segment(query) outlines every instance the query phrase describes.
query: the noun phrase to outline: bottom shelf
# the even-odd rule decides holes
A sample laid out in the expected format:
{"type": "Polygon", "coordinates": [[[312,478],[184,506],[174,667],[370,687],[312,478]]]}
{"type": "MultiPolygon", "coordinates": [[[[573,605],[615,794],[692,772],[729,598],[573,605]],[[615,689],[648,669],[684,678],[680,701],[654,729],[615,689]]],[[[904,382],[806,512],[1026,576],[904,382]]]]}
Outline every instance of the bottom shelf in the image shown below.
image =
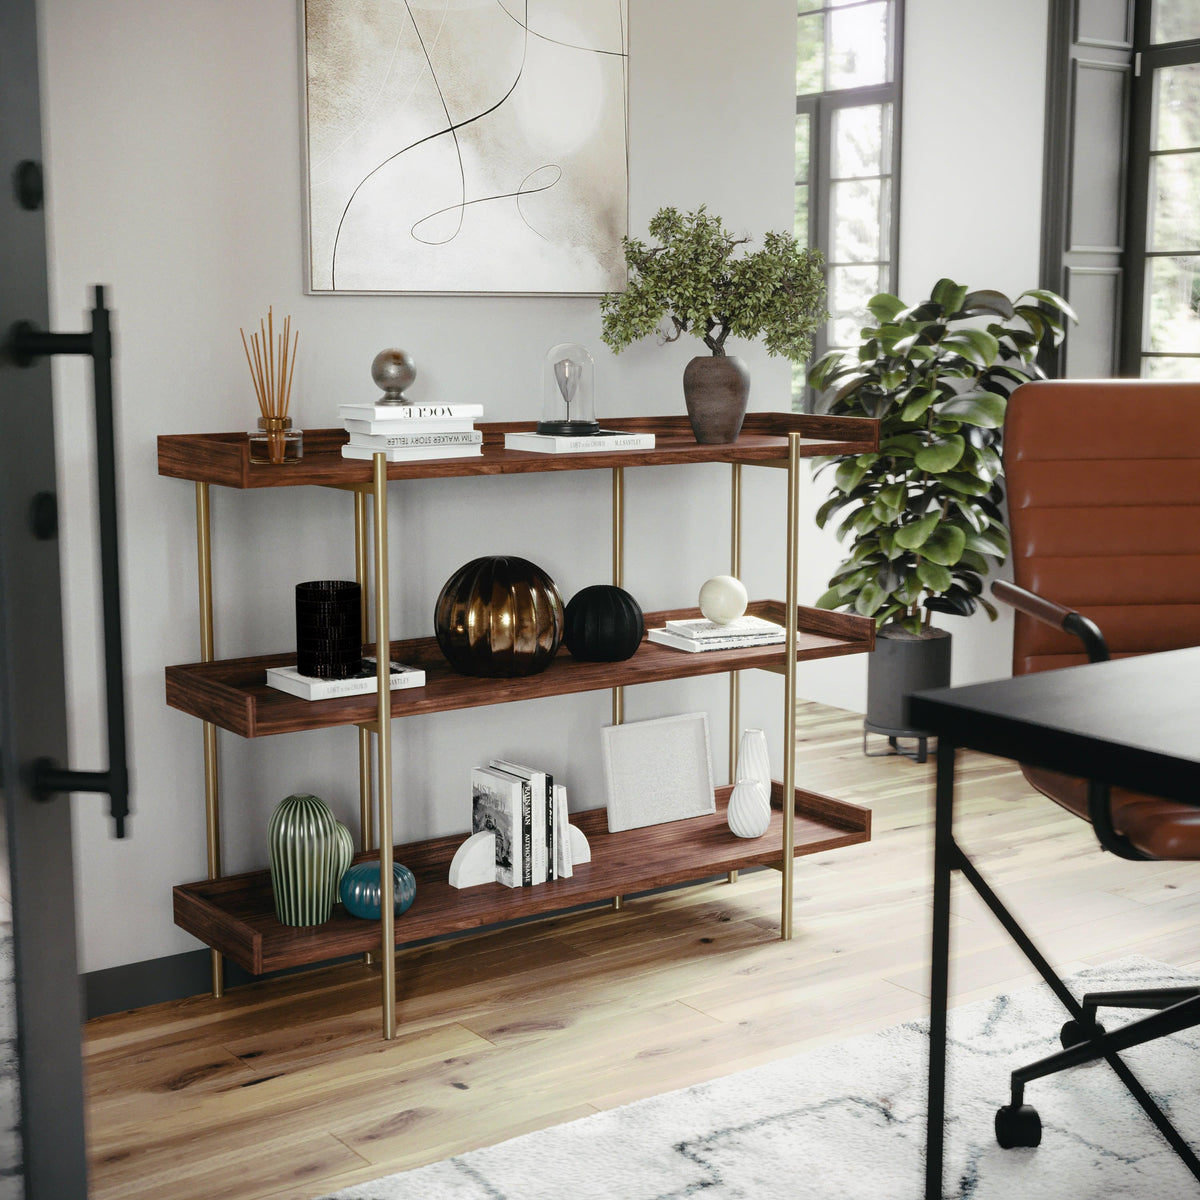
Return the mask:
{"type": "MultiPolygon", "coordinates": [[[[718,788],[715,814],[608,834],[605,808],[573,814],[571,819],[589,838],[593,861],[576,867],[573,877],[534,887],[511,889],[495,883],[459,890],[448,885],[449,863],[465,834],[396,846],[395,858],[414,872],[418,888],[413,906],[395,922],[396,945],[400,945],[673,884],[686,882],[757,865],[779,865],[782,838],[781,784],[772,787],[772,825],[766,834],[756,839],[737,839],[725,824],[729,787],[718,788]]],[[[301,928],[282,926],[276,919],[267,870],[177,886],[174,890],[174,923],[255,975],[379,949],[380,922],[357,920],[336,904],[331,920],[321,925],[301,928]]],[[[796,857],[870,840],[870,810],[797,788],[795,792],[795,853],[796,857]]],[[[362,852],[355,862],[377,856],[362,852]]]]}

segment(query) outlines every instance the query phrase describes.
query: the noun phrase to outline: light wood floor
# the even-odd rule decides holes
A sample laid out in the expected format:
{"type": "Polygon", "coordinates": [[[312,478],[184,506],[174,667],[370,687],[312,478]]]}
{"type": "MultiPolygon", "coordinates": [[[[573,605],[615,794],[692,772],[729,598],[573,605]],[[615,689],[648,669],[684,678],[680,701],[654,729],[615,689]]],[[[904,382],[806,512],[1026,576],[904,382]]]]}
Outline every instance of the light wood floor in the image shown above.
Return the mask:
{"type": "MultiPolygon", "coordinates": [[[[92,1195],[99,1200],[258,1200],[308,1197],[925,1014],[932,769],[900,758],[866,758],[861,751],[861,717],[808,704],[800,707],[798,783],[872,807],[873,842],[797,862],[794,940],[778,940],[779,877],[772,870],[628,902],[624,911],[596,910],[416,950],[399,956],[399,1038],[388,1044],[379,1037],[378,976],[356,964],[238,990],[217,1003],[208,996],[94,1020],[84,1030],[92,1195]]],[[[1010,764],[977,755],[963,756],[960,839],[1054,962],[1065,969],[1139,952],[1182,967],[1200,965],[1200,871],[1188,864],[1135,864],[1099,854],[1086,826],[1033,795],[1010,764]]],[[[954,897],[955,1003],[1019,986],[1033,977],[981,904],[959,883],[954,897]]]]}

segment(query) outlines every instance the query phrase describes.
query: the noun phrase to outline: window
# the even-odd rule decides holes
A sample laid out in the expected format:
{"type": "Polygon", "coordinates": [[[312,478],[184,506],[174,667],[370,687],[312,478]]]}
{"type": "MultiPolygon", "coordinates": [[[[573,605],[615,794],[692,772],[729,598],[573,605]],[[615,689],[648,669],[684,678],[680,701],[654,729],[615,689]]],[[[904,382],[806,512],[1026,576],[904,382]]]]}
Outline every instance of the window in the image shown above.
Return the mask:
{"type": "MultiPolygon", "coordinates": [[[[795,236],[822,251],[826,261],[828,321],[814,335],[814,355],[855,344],[872,294],[895,290],[899,151],[899,71],[903,0],[797,0],[797,58],[795,236]]],[[[800,407],[805,395],[804,367],[796,366],[793,377],[794,406],[800,407]]]]}
{"type": "Polygon", "coordinates": [[[1126,374],[1158,379],[1200,379],[1200,216],[1195,199],[1200,193],[1200,7],[1192,0],[1156,0],[1137,6],[1137,68],[1133,94],[1129,252],[1127,260],[1128,297],[1122,366],[1126,374]]]}

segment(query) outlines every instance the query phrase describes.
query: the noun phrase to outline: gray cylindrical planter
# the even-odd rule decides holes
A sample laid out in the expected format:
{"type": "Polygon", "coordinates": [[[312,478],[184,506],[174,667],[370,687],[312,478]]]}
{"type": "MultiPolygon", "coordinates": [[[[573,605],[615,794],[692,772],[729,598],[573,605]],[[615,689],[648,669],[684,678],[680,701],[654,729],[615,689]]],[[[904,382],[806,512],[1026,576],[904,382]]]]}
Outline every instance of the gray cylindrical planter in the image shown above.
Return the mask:
{"type": "Polygon", "coordinates": [[[908,695],[916,691],[950,686],[952,636],[946,630],[931,628],[917,636],[902,630],[890,630],[877,634],[875,648],[868,658],[868,691],[867,712],[864,724],[864,750],[866,754],[866,733],[887,736],[893,750],[903,753],[896,744],[896,739],[902,737],[918,739],[918,749],[912,756],[919,762],[925,762],[928,732],[912,728],[907,716],[906,703],[908,695]]]}

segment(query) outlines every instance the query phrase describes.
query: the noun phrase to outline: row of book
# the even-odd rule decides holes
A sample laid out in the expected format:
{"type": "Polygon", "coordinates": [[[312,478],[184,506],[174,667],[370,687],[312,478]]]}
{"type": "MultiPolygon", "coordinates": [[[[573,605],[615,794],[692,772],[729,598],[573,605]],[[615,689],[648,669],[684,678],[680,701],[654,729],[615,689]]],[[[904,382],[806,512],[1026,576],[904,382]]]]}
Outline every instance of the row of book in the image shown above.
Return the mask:
{"type": "Polygon", "coordinates": [[[339,413],[349,434],[349,442],[341,448],[342,457],[354,459],[369,459],[381,451],[390,463],[427,459],[478,456],[482,453],[482,432],[475,428],[475,420],[484,414],[481,404],[440,404],[434,405],[369,403],[339,405],[339,413]]]}
{"type": "MultiPolygon", "coordinates": [[[[341,452],[344,458],[369,459],[381,451],[389,462],[476,456],[482,455],[483,432],[475,428],[475,420],[483,415],[482,404],[387,404],[341,404],[338,410],[350,439],[341,452]]],[[[545,453],[599,452],[654,448],[655,436],[651,431],[603,430],[584,436],[542,434],[532,430],[505,432],[504,448],[545,453]]]]}
{"type": "Polygon", "coordinates": [[[782,625],[754,616],[746,615],[726,623],[718,623],[705,619],[686,619],[668,620],[663,627],[648,629],[647,638],[652,642],[688,652],[699,652],[777,644],[786,641],[786,630],[782,625]]]}
{"type": "Polygon", "coordinates": [[[573,868],[565,786],[555,783],[548,772],[502,759],[491,759],[486,767],[472,769],[472,834],[489,831],[495,834],[495,881],[510,887],[533,886],[572,876],[573,868]]]}

